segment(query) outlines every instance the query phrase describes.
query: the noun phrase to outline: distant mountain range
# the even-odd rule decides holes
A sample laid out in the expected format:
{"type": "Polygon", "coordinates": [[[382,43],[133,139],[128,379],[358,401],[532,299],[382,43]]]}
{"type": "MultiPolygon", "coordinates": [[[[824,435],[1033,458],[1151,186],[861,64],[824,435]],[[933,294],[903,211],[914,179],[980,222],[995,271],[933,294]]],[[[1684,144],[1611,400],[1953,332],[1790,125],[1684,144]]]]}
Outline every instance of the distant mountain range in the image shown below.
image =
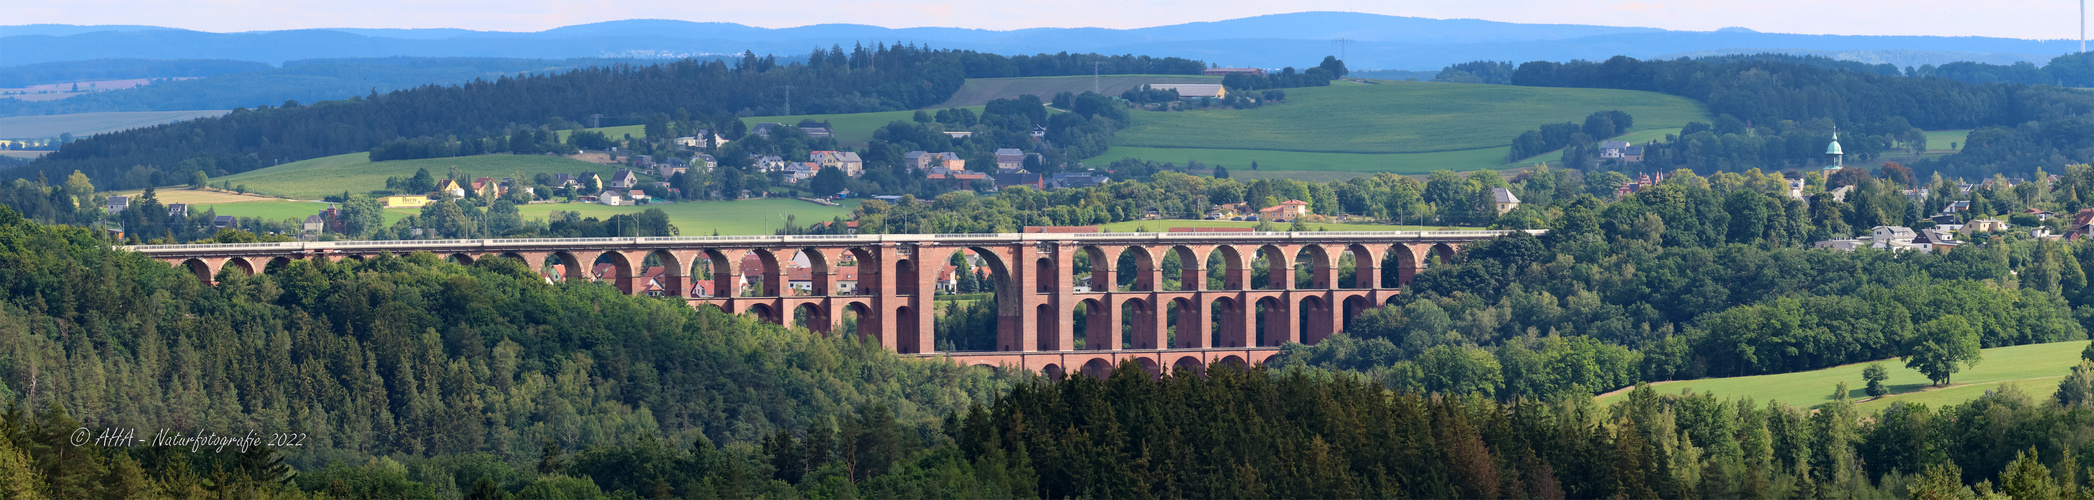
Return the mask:
{"type": "Polygon", "coordinates": [[[730,23],[665,20],[626,20],[563,27],[539,32],[497,32],[456,29],[319,29],[218,33],[146,26],[0,25],[0,66],[101,58],[230,59],[280,64],[286,60],[404,56],[565,58],[588,57],[674,57],[742,53],[798,55],[817,47],[904,43],[1010,54],[1082,52],[1188,57],[1226,66],[1305,67],[1342,50],[1355,69],[1436,70],[1449,64],[1478,60],[1508,61],[1598,59],[1621,55],[1643,58],[1762,52],[1802,53],[1904,65],[1935,64],[1963,60],[1994,63],[2047,62],[2051,57],[2077,50],[2077,41],[1971,37],[1807,35],[1763,33],[1737,27],[1705,33],[1651,28],[1511,23],[1464,19],[1448,20],[1336,12],[1305,12],[1134,29],[1043,28],[1002,31],[953,28],[891,28],[846,23],[772,29],[730,23]]]}

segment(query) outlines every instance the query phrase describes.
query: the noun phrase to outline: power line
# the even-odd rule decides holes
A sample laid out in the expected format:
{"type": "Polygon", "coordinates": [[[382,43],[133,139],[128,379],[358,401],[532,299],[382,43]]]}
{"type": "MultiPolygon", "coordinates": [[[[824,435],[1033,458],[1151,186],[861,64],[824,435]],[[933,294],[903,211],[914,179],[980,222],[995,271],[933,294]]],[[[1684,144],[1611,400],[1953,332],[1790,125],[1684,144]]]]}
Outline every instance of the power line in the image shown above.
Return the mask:
{"type": "Polygon", "coordinates": [[[1335,40],[1340,43],[1341,49],[1340,62],[1346,60],[1346,47],[1349,42],[1354,41],[1353,39],[1341,37],[1335,40]]]}

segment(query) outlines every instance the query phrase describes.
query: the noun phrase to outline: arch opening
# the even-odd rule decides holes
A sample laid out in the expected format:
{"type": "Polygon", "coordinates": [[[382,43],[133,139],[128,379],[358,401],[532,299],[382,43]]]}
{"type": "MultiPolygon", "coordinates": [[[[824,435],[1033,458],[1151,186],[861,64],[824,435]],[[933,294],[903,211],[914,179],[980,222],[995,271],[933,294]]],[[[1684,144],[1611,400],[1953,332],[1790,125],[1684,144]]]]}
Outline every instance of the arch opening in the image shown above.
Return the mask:
{"type": "Polygon", "coordinates": [[[1206,268],[1198,253],[1185,246],[1173,246],[1165,251],[1162,265],[1162,274],[1165,278],[1165,289],[1172,291],[1197,291],[1206,288],[1207,276],[1206,268]]]}
{"type": "Polygon", "coordinates": [[[1207,316],[1198,309],[1197,302],[1187,298],[1173,298],[1168,304],[1166,312],[1169,319],[1169,335],[1167,345],[1182,348],[1197,348],[1208,347],[1203,341],[1208,340],[1207,329],[1201,320],[1207,316]]]}
{"type": "Polygon", "coordinates": [[[826,310],[814,304],[802,304],[793,308],[793,325],[827,336],[831,331],[831,325],[826,310]]]}
{"type": "Polygon", "coordinates": [[[1196,376],[1203,377],[1205,366],[1201,359],[1195,356],[1182,356],[1175,361],[1172,365],[1172,374],[1175,377],[1190,376],[1196,376]]]}
{"type": "Polygon", "coordinates": [[[1276,246],[1267,245],[1258,249],[1251,265],[1251,280],[1257,290],[1283,290],[1288,288],[1294,283],[1288,256],[1276,246]]]}
{"type": "Polygon", "coordinates": [[[1082,374],[1099,379],[1109,378],[1114,368],[1112,364],[1103,357],[1090,359],[1082,367],[1082,374]]]}
{"type": "Polygon", "coordinates": [[[1298,250],[1293,257],[1295,264],[1289,268],[1293,271],[1289,277],[1294,289],[1331,289],[1336,282],[1333,275],[1334,266],[1322,247],[1315,245],[1307,245],[1298,250]]]}
{"type": "Polygon", "coordinates": [[[1158,270],[1155,259],[1146,248],[1139,246],[1130,246],[1122,249],[1112,262],[1114,273],[1116,279],[1113,290],[1126,291],[1157,291],[1157,278],[1158,270]]]}
{"type": "Polygon", "coordinates": [[[198,278],[202,282],[206,284],[210,284],[214,282],[214,276],[210,269],[209,265],[200,259],[192,258],[181,262],[181,266],[186,268],[198,278]]]}
{"type": "Polygon", "coordinates": [[[1256,345],[1262,347],[1279,346],[1292,339],[1294,322],[1285,303],[1277,298],[1265,297],[1255,302],[1256,332],[1256,345]]]}
{"type": "Polygon", "coordinates": [[[1245,347],[1249,340],[1245,313],[1240,302],[1228,297],[1219,297],[1210,302],[1210,329],[1208,347],[1222,347],[1226,348],[1245,347]]]}
{"type": "Polygon", "coordinates": [[[1332,313],[1327,301],[1320,297],[1303,297],[1298,303],[1299,318],[1298,329],[1300,341],[1309,344],[1313,344],[1331,335],[1334,329],[1332,313]]]}
{"type": "Polygon", "coordinates": [[[1134,298],[1122,302],[1120,309],[1120,316],[1122,320],[1119,339],[1119,348],[1128,349],[1156,349],[1166,345],[1158,338],[1159,333],[1156,322],[1155,308],[1146,299],[1134,298]]]}
{"type": "Polygon", "coordinates": [[[1206,290],[1243,290],[1248,282],[1248,267],[1242,256],[1232,245],[1220,245],[1210,251],[1206,257],[1205,268],[1206,290]]]}

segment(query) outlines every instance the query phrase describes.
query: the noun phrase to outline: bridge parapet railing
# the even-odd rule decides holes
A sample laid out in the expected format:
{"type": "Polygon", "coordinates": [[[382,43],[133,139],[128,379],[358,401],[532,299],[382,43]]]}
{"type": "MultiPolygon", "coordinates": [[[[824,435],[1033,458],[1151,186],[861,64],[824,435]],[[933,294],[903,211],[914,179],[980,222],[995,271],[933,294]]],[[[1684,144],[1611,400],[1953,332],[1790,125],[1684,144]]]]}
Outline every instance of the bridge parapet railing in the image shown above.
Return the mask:
{"type": "MultiPolygon", "coordinates": [[[[114,247],[131,251],[166,252],[228,250],[270,250],[293,251],[373,249],[408,247],[433,247],[437,248],[468,247],[496,248],[550,244],[599,244],[622,245],[667,244],[727,244],[774,243],[785,245],[804,243],[821,243],[832,244],[844,242],[864,244],[992,240],[1014,242],[1053,240],[1149,240],[1153,241],[1246,238],[1264,240],[1325,239],[1335,237],[1428,238],[1451,237],[1459,238],[1496,237],[1516,232],[1511,230],[1466,230],[1462,231],[1348,231],[1296,232],[1276,231],[1229,233],[1165,232],[1067,233],[951,233],[920,235],[771,235],[575,238],[392,240],[244,243],[216,243],[177,245],[139,245],[114,247]]],[[[1547,230],[1523,230],[1529,234],[1544,235],[1547,230]]]]}

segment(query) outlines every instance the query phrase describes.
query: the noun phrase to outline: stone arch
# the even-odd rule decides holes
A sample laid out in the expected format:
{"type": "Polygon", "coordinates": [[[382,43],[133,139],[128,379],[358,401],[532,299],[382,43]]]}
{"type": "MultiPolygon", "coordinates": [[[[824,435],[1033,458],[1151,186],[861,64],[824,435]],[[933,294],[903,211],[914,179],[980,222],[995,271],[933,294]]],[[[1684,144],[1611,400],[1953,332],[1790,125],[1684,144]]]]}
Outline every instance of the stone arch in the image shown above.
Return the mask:
{"type": "Polygon", "coordinates": [[[1248,319],[1243,303],[1231,297],[1218,297],[1210,301],[1209,313],[1211,329],[1208,347],[1231,348],[1245,347],[1250,343],[1248,319]]]}
{"type": "Polygon", "coordinates": [[[847,275],[854,272],[857,278],[849,284],[839,280],[836,284],[835,295],[877,295],[882,273],[881,267],[876,253],[861,247],[848,247],[838,254],[840,260],[832,272],[847,275]]]}
{"type": "Polygon", "coordinates": [[[1159,378],[1164,375],[1162,367],[1157,360],[1147,357],[1139,357],[1134,360],[1151,378],[1159,378]]]}
{"type": "Polygon", "coordinates": [[[1103,357],[1093,357],[1084,363],[1082,367],[1082,373],[1089,376],[1099,379],[1104,379],[1109,377],[1114,369],[1113,364],[1103,357]]]}
{"type": "MultiPolygon", "coordinates": [[[[897,332],[891,344],[899,353],[913,353],[924,352],[926,346],[919,345],[921,335],[915,335],[919,330],[919,314],[917,310],[908,306],[901,306],[896,309],[894,321],[896,328],[891,331],[897,332]]],[[[889,342],[886,338],[882,342],[889,342]]]]}
{"type": "Polygon", "coordinates": [[[1432,246],[1428,251],[1427,255],[1437,259],[1425,259],[1428,265],[1440,265],[1451,264],[1454,262],[1458,249],[1453,245],[1446,243],[1439,243],[1432,246]]]}
{"type": "Polygon", "coordinates": [[[1304,245],[1293,255],[1294,265],[1289,267],[1288,279],[1294,289],[1324,289],[1333,288],[1335,284],[1333,260],[1320,245],[1304,245]],[[1299,272],[1306,269],[1306,273],[1299,272]]]}
{"type": "Polygon", "coordinates": [[[215,274],[208,263],[201,259],[193,258],[184,260],[179,265],[187,269],[196,276],[202,282],[206,284],[212,284],[215,280],[215,274]]]}
{"type": "Polygon", "coordinates": [[[588,271],[578,257],[571,252],[565,251],[558,251],[551,254],[541,266],[540,271],[555,276],[562,280],[585,278],[588,271]]]}
{"type": "Polygon", "coordinates": [[[905,258],[897,260],[895,266],[896,272],[895,283],[897,295],[915,295],[919,293],[919,273],[914,258],[905,258]]]}
{"type": "Polygon", "coordinates": [[[1057,381],[1065,379],[1066,374],[1061,366],[1053,363],[1049,363],[1042,367],[1039,373],[1048,379],[1057,381]]]}
{"type": "Polygon", "coordinates": [[[289,266],[294,259],[287,256],[277,256],[268,260],[263,269],[263,274],[273,274],[279,272],[289,266]]]}
{"type": "Polygon", "coordinates": [[[1093,298],[1086,298],[1077,302],[1075,307],[1071,309],[1071,320],[1076,328],[1075,336],[1083,340],[1083,349],[1114,349],[1118,347],[1116,331],[1118,325],[1114,318],[1116,310],[1108,310],[1101,300],[1093,298]]]}
{"type": "Polygon", "coordinates": [[[1060,331],[1060,315],[1056,313],[1054,306],[1047,304],[1041,304],[1035,307],[1035,323],[1034,328],[1037,350],[1042,351],[1056,351],[1069,349],[1061,344],[1060,331]]]}
{"type": "Polygon", "coordinates": [[[1109,292],[1117,289],[1114,273],[1113,261],[1108,257],[1105,251],[1095,246],[1082,246],[1071,253],[1070,274],[1069,280],[1072,285],[1083,285],[1085,289],[1079,291],[1098,292],[1109,292]]]}
{"type": "Polygon", "coordinates": [[[1345,256],[1349,257],[1350,265],[1340,269],[1341,274],[1347,270],[1351,271],[1351,279],[1345,282],[1346,288],[1359,289],[1367,289],[1381,286],[1381,279],[1378,272],[1379,260],[1373,250],[1362,244],[1349,244],[1343,250],[1345,256]]]}
{"type": "Polygon", "coordinates": [[[1344,299],[1341,318],[1342,324],[1338,326],[1338,332],[1348,332],[1353,321],[1360,315],[1365,313],[1374,307],[1374,302],[1365,295],[1354,295],[1344,299]]]}
{"type": "MultiPolygon", "coordinates": [[[[712,285],[705,287],[690,295],[694,296],[735,297],[741,295],[739,273],[736,267],[736,262],[718,249],[707,249],[699,252],[697,259],[691,264],[695,268],[702,263],[705,267],[705,276],[712,285]]],[[[695,277],[697,273],[690,273],[695,277]]]]}
{"type": "Polygon", "coordinates": [[[831,325],[828,311],[824,308],[812,303],[804,303],[793,307],[793,324],[824,335],[831,333],[831,325]]]}
{"type": "Polygon", "coordinates": [[[785,284],[791,289],[786,291],[793,295],[826,296],[835,294],[833,289],[835,269],[831,262],[832,258],[828,253],[812,246],[797,250],[788,261],[796,263],[803,258],[808,262],[807,284],[803,286],[791,284],[798,278],[788,271],[785,284]]]}
{"type": "Polygon", "coordinates": [[[474,256],[469,254],[460,252],[461,253],[452,253],[444,257],[446,261],[463,266],[471,266],[476,260],[474,256]]]}
{"type": "Polygon", "coordinates": [[[635,266],[624,253],[616,251],[605,251],[597,254],[589,265],[587,276],[592,279],[599,281],[608,281],[622,293],[631,294],[634,289],[633,279],[635,266]],[[610,267],[598,270],[600,265],[609,265],[610,267]]]}
{"type": "Polygon", "coordinates": [[[1153,302],[1141,297],[1133,297],[1120,301],[1119,312],[1125,327],[1120,328],[1121,333],[1116,340],[1122,348],[1139,349],[1153,349],[1165,347],[1155,321],[1157,312],[1153,302]]]}
{"type": "Polygon", "coordinates": [[[1233,245],[1219,245],[1208,252],[1205,271],[1210,275],[1218,274],[1222,277],[1219,290],[1244,290],[1248,281],[1250,267],[1239,251],[1233,245]]]}
{"type": "Polygon", "coordinates": [[[844,316],[838,319],[851,323],[855,327],[852,331],[862,339],[870,337],[877,341],[880,335],[879,320],[873,316],[873,310],[866,304],[859,302],[849,302],[842,306],[844,316]]]}
{"type": "Polygon", "coordinates": [[[768,304],[758,303],[748,305],[743,313],[753,315],[764,321],[782,324],[782,316],[768,304]]]}
{"type": "MultiPolygon", "coordinates": [[[[657,249],[643,253],[638,263],[641,267],[641,272],[637,273],[641,280],[652,279],[659,288],[662,296],[688,296],[687,263],[675,253],[665,249],[657,249]],[[659,275],[655,271],[656,267],[660,269],[659,275]]],[[[635,290],[645,288],[645,283],[634,285],[635,290]]]]}
{"type": "Polygon", "coordinates": [[[1171,341],[1169,345],[1180,348],[1196,348],[1207,347],[1208,333],[1204,320],[1207,316],[1196,301],[1185,297],[1172,298],[1165,308],[1171,322],[1171,341]]]}
{"type": "Polygon", "coordinates": [[[1043,257],[1035,260],[1034,270],[1035,286],[1033,293],[1053,293],[1059,290],[1061,281],[1068,278],[1059,275],[1055,271],[1056,267],[1054,259],[1043,257]]]}
{"type": "Polygon", "coordinates": [[[1264,297],[1254,302],[1254,310],[1257,332],[1255,339],[1257,346],[1279,346],[1292,339],[1291,330],[1295,323],[1287,303],[1275,297],[1264,297]]]}
{"type": "Polygon", "coordinates": [[[1297,314],[1300,319],[1297,331],[1301,342],[1312,344],[1331,335],[1336,328],[1332,323],[1332,312],[1329,302],[1319,296],[1308,296],[1300,299],[1296,304],[1297,314]]]}
{"type": "Polygon", "coordinates": [[[1187,246],[1179,245],[1170,247],[1164,250],[1165,260],[1162,265],[1165,271],[1169,271],[1170,264],[1175,263],[1179,270],[1178,275],[1170,278],[1175,278],[1178,284],[1176,287],[1167,287],[1174,291],[1198,291],[1206,288],[1206,277],[1205,266],[1200,254],[1187,246]]]}
{"type": "Polygon", "coordinates": [[[255,266],[245,258],[241,257],[232,257],[226,259],[225,263],[221,265],[220,272],[228,270],[238,270],[249,276],[255,275],[257,270],[255,266]]]}
{"type": "Polygon", "coordinates": [[[1419,269],[1419,259],[1410,245],[1394,245],[1386,250],[1384,256],[1379,262],[1383,270],[1380,279],[1380,285],[1384,288],[1397,288],[1409,283],[1419,269]]]}
{"type": "Polygon", "coordinates": [[[1200,357],[1192,355],[1185,355],[1180,357],[1172,364],[1173,376],[1204,376],[1205,364],[1200,357]]]}
{"type": "Polygon", "coordinates": [[[744,259],[749,255],[755,255],[759,269],[737,269],[744,278],[755,278],[748,280],[756,296],[769,297],[783,296],[784,286],[783,281],[785,277],[783,267],[774,253],[767,249],[757,248],[744,252],[744,259]]]}
{"type": "Polygon", "coordinates": [[[1213,365],[1218,366],[1226,365],[1241,368],[1248,368],[1248,363],[1241,357],[1232,354],[1224,357],[1216,361],[1213,365]]]}
{"type": "MultiPolygon", "coordinates": [[[[1144,246],[1133,245],[1122,248],[1110,263],[1112,270],[1117,279],[1112,290],[1141,291],[1157,291],[1159,265],[1158,259],[1144,246]],[[1130,261],[1131,267],[1121,265],[1121,261],[1130,261]]],[[[1097,268],[1095,262],[1092,267],[1097,268]]]]}
{"type": "Polygon", "coordinates": [[[1265,245],[1258,248],[1255,257],[1252,261],[1252,269],[1260,260],[1265,265],[1267,276],[1262,280],[1253,279],[1256,290],[1284,290],[1290,288],[1293,282],[1289,255],[1276,245],[1265,245]]]}

